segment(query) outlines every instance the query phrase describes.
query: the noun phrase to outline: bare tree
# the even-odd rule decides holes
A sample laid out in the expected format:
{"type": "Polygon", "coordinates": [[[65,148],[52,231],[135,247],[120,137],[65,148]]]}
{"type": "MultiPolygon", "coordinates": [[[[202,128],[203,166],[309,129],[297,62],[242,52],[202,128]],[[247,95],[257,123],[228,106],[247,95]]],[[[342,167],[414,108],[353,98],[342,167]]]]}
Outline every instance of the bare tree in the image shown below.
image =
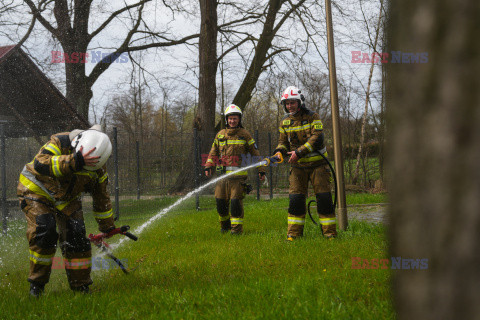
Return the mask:
{"type": "MultiPolygon", "coordinates": [[[[277,54],[288,49],[280,48],[272,51],[272,41],[279,30],[285,22],[306,0],[301,0],[294,4],[286,0],[269,0],[266,9],[261,8],[258,4],[254,3],[246,9],[234,2],[226,2],[225,6],[230,6],[240,10],[240,17],[236,19],[231,19],[218,23],[216,2],[200,0],[201,24],[201,31],[199,47],[199,107],[196,114],[194,126],[199,130],[201,141],[201,153],[209,152],[209,146],[215,134],[215,129],[219,129],[220,125],[214,126],[215,116],[215,109],[216,77],[218,62],[247,42],[251,41],[255,42],[253,58],[247,62],[248,68],[243,81],[232,102],[244,108],[249,101],[261,73],[266,69],[265,62],[277,54]],[[220,56],[216,58],[217,31],[221,33],[226,40],[225,44],[230,45],[220,56]],[[241,31],[247,25],[253,25],[261,18],[265,20],[261,21],[262,31],[258,38],[253,36],[250,31],[241,31]],[[289,5],[277,22],[277,16],[284,4],[289,5]],[[243,28],[237,29],[240,25],[243,28]]],[[[175,187],[170,190],[176,192],[192,186],[193,179],[190,172],[182,172],[177,180],[175,187]]]]}
{"type": "Polygon", "coordinates": [[[400,63],[389,63],[388,69],[389,155],[391,214],[391,255],[402,259],[401,270],[394,270],[393,292],[399,319],[474,319],[479,317],[480,311],[480,214],[480,171],[477,166],[480,156],[480,77],[478,30],[480,30],[480,3],[476,0],[461,0],[453,2],[446,0],[406,1],[392,0],[390,4],[390,38],[389,49],[400,52],[400,63]],[[423,270],[403,270],[412,266],[408,259],[423,259],[423,270]]]}
{"type": "Polygon", "coordinates": [[[305,65],[296,73],[300,83],[299,84],[305,94],[309,93],[306,97],[308,108],[318,113],[321,119],[326,120],[330,116],[329,93],[329,83],[328,74],[324,73],[315,65],[305,63],[305,65]]]}
{"type": "MultiPolygon", "coordinates": [[[[365,139],[365,130],[370,100],[370,90],[375,63],[380,61],[381,57],[377,50],[377,45],[379,37],[381,31],[383,11],[383,0],[380,0],[380,8],[378,16],[377,24],[375,30],[375,41],[370,45],[373,52],[371,58],[371,65],[365,95],[366,93],[365,102],[365,108],[362,120],[362,123],[360,135],[360,139],[356,162],[354,174],[352,181],[353,184],[356,184],[358,179],[360,163],[360,158],[362,157],[365,139]]],[[[367,21],[364,22],[368,25],[367,21]]]]}
{"type": "Polygon", "coordinates": [[[21,5],[17,2],[14,0],[2,0],[0,3],[0,27],[2,27],[2,29],[0,29],[0,35],[8,38],[9,34],[5,30],[4,28],[9,26],[12,25],[12,21],[15,20],[11,17],[16,14],[17,14],[20,9],[21,5]]]}
{"type": "Polygon", "coordinates": [[[286,48],[278,48],[272,51],[272,42],[279,30],[288,18],[300,7],[304,4],[305,0],[300,0],[296,3],[284,0],[269,0],[262,31],[256,44],[254,54],[245,77],[236,94],[233,100],[234,104],[238,105],[242,108],[244,108],[251,98],[252,92],[254,89],[261,73],[266,69],[265,62],[277,54],[288,49],[286,48]],[[285,11],[278,22],[276,20],[282,6],[287,3],[291,6],[285,11]]]}
{"type": "Polygon", "coordinates": [[[125,14],[129,14],[130,29],[124,37],[122,43],[111,52],[101,58],[88,76],[86,72],[85,63],[65,63],[66,89],[66,97],[84,117],[88,119],[89,103],[93,95],[92,87],[101,75],[120,57],[122,53],[138,51],[158,47],[167,47],[185,43],[189,40],[197,38],[198,34],[189,35],[178,39],[170,36],[165,32],[152,31],[143,18],[145,5],[152,0],[141,0],[135,3],[121,7],[113,12],[93,31],[89,33],[90,19],[94,13],[92,9],[93,1],[89,0],[80,0],[72,2],[67,0],[41,1],[25,0],[32,13],[41,24],[61,45],[66,56],[78,60],[78,55],[86,52],[92,40],[104,31],[112,22],[125,14]]]}

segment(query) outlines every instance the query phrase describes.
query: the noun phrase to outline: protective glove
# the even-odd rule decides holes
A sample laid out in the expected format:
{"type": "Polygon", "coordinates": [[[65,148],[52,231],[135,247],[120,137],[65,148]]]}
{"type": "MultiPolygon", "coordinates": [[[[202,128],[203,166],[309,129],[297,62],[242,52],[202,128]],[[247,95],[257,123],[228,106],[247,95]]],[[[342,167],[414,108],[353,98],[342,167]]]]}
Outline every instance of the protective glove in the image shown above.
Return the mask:
{"type": "Polygon", "coordinates": [[[265,172],[261,171],[259,173],[259,177],[260,181],[264,181],[265,180],[265,176],[266,176],[265,172]]]}
{"type": "Polygon", "coordinates": [[[116,227],[114,226],[112,226],[106,229],[102,230],[99,230],[104,233],[108,233],[115,229],[116,227]]]}
{"type": "Polygon", "coordinates": [[[212,174],[213,176],[214,167],[205,167],[204,172],[205,172],[205,176],[210,177],[212,174]]]}

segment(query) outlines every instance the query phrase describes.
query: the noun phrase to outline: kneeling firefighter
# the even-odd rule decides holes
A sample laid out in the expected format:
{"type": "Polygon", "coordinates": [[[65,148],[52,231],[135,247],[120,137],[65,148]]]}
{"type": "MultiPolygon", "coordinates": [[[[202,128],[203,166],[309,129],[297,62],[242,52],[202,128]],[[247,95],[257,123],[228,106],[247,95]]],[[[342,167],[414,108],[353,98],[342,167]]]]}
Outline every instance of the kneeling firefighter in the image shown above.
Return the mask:
{"type": "Polygon", "coordinates": [[[281,101],[287,114],[279,128],[279,142],[274,153],[280,152],[283,157],[290,156],[288,161],[291,165],[289,180],[289,200],[288,219],[287,240],[291,241],[297,237],[303,236],[306,212],[306,199],[308,192],[308,181],[312,184],[316,198],[318,215],[324,236],[329,238],[337,236],[336,221],[331,192],[331,172],[326,158],[327,154],[324,140],[323,125],[318,114],[305,107],[305,98],[299,89],[293,86],[288,86],[281,97],[281,101]]]}
{"type": "Polygon", "coordinates": [[[21,208],[26,215],[27,223],[27,237],[29,244],[30,270],[28,280],[30,284],[30,295],[38,297],[44,290],[44,286],[49,280],[58,240],[59,241],[68,280],[71,290],[88,293],[91,281],[91,245],[87,238],[83,216],[81,197],[81,192],[89,192],[93,199],[94,216],[102,233],[115,228],[110,198],[107,189],[108,177],[105,164],[111,153],[112,146],[108,136],[100,131],[100,126],[96,125],[88,130],[77,130],[52,135],[50,139],[40,150],[31,162],[26,165],[21,173],[17,190],[21,208]]]}
{"type": "MultiPolygon", "coordinates": [[[[252,159],[246,156],[249,152],[251,156],[260,156],[254,140],[248,131],[244,129],[241,122],[242,118],[242,111],[238,106],[231,104],[226,108],[225,112],[226,128],[219,131],[216,136],[213,143],[205,165],[205,175],[208,177],[212,176],[215,166],[217,174],[229,173],[238,169],[242,166],[246,166],[250,163],[244,163],[246,159],[252,159]]],[[[217,210],[219,216],[221,232],[231,232],[231,234],[242,234],[244,213],[242,200],[244,199],[247,187],[246,182],[248,174],[245,170],[218,182],[215,188],[215,195],[217,210]]],[[[265,167],[259,167],[258,170],[261,181],[265,180],[265,167]]]]}

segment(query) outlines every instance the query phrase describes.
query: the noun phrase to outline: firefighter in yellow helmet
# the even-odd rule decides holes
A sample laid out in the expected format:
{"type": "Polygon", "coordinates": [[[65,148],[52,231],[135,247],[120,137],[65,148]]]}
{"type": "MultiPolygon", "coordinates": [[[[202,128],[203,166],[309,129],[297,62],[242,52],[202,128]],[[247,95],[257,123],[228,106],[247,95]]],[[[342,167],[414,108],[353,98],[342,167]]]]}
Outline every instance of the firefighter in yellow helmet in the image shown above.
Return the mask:
{"type": "Polygon", "coordinates": [[[289,200],[288,219],[287,240],[291,241],[297,237],[303,236],[306,212],[306,197],[308,193],[308,182],[311,181],[316,198],[318,215],[324,236],[329,238],[337,236],[336,221],[331,192],[331,171],[326,161],[320,154],[327,156],[324,140],[323,125],[318,114],[309,110],[305,106],[305,98],[299,89],[290,85],[282,94],[281,101],[287,114],[280,125],[279,132],[279,142],[274,153],[280,152],[285,157],[290,155],[289,162],[291,166],[289,181],[289,200]]]}
{"type": "Polygon", "coordinates": [[[17,190],[21,208],[25,213],[27,221],[27,237],[29,244],[30,270],[28,280],[30,284],[30,295],[37,297],[43,293],[45,284],[49,282],[54,254],[59,241],[69,284],[72,290],[89,293],[91,265],[91,245],[87,238],[83,216],[81,198],[81,192],[89,192],[93,199],[94,215],[101,231],[105,232],[114,227],[114,222],[110,198],[107,189],[108,177],[105,164],[111,153],[112,147],[108,136],[100,131],[100,126],[96,125],[88,130],[77,130],[52,135],[50,139],[40,150],[31,162],[26,165],[21,173],[17,190]]]}
{"type": "MultiPolygon", "coordinates": [[[[226,108],[225,112],[226,128],[219,131],[216,136],[213,143],[205,165],[205,175],[208,177],[212,176],[215,167],[220,174],[234,171],[242,166],[250,165],[250,163],[246,163],[247,159],[252,159],[247,154],[258,157],[260,156],[254,140],[249,132],[243,128],[241,121],[242,117],[242,111],[238,106],[231,104],[226,108]]],[[[216,184],[215,191],[215,195],[217,210],[219,216],[221,232],[230,232],[237,235],[243,233],[243,223],[244,213],[242,200],[244,199],[246,191],[246,181],[248,175],[246,171],[242,171],[229,178],[223,179],[216,184]]],[[[265,167],[259,167],[258,170],[261,181],[265,180],[265,167]]]]}

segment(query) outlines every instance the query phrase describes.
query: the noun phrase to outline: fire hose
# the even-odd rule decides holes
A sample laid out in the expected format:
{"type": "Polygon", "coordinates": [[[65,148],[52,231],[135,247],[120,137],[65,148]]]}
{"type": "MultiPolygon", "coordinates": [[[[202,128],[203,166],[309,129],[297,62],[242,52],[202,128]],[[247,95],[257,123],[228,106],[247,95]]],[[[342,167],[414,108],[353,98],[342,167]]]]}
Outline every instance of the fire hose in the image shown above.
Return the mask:
{"type": "MultiPolygon", "coordinates": [[[[330,167],[334,182],[334,188],[335,186],[334,192],[334,196],[333,209],[334,211],[337,206],[337,183],[335,171],[330,161],[321,153],[320,154],[330,167]]],[[[310,210],[311,205],[314,201],[316,204],[316,200],[310,200],[307,205],[308,211],[307,209],[310,218],[315,225],[318,225],[318,223],[314,220],[310,210]]],[[[323,231],[320,227],[321,232],[322,230],[322,234],[323,236],[323,231]]]]}
{"type": "Polygon", "coordinates": [[[122,234],[135,241],[137,241],[138,237],[128,232],[131,226],[125,225],[119,228],[115,228],[105,233],[100,233],[96,235],[90,234],[88,237],[89,241],[93,243],[97,247],[116,263],[118,264],[122,271],[126,274],[130,273],[129,272],[120,260],[111,253],[111,249],[109,245],[103,240],[118,234],[122,234]]]}

